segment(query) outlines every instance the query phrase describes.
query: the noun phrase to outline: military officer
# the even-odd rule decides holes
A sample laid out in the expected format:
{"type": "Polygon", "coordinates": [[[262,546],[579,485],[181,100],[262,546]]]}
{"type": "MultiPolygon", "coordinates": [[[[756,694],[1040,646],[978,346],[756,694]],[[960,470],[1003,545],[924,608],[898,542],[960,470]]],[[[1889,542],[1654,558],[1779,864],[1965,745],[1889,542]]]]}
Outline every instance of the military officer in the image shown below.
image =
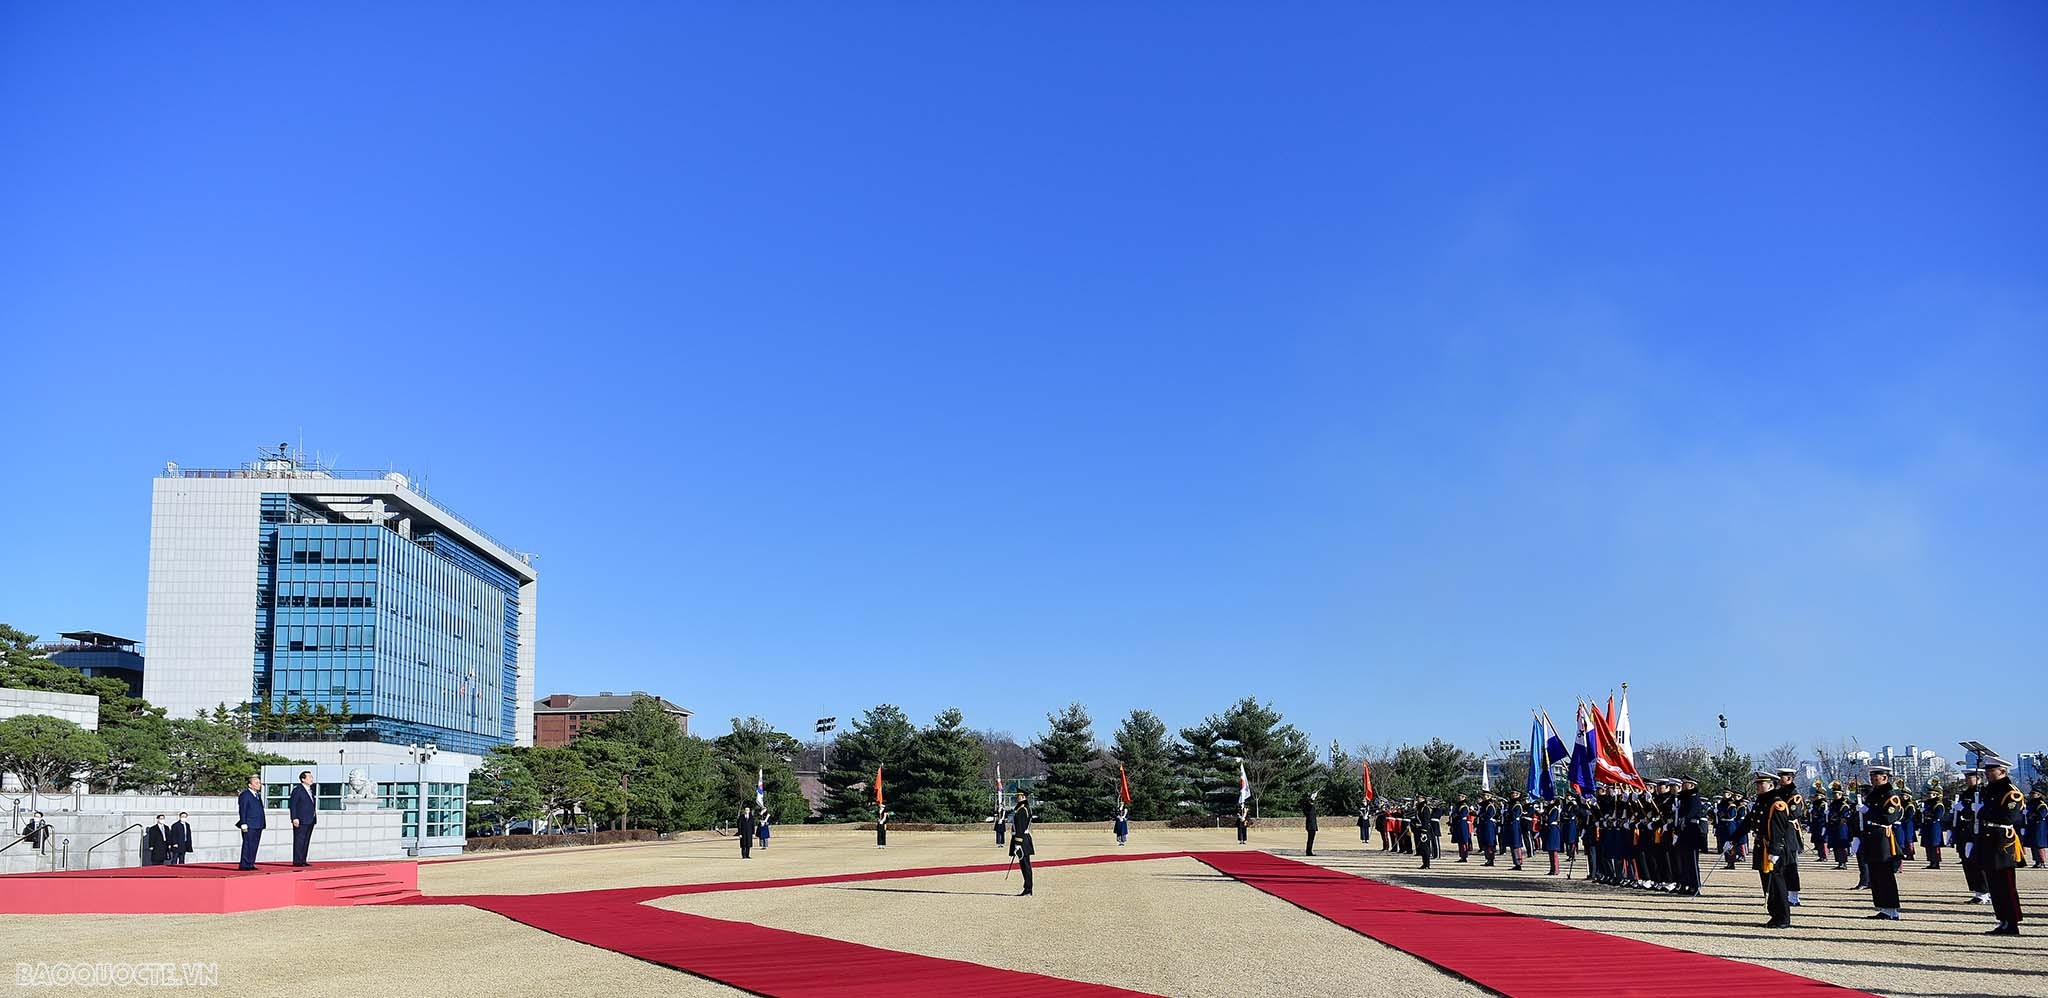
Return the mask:
{"type": "Polygon", "coordinates": [[[2024,814],[2024,796],[2010,780],[2008,761],[1996,756],[1987,756],[1980,759],[1985,780],[1976,798],[1975,824],[1977,831],[1970,849],[1979,868],[1998,923],[1987,935],[2018,935],[2022,914],[2015,881],[2016,869],[2025,863],[2017,827],[2024,814]]]}
{"type": "Polygon", "coordinates": [[[1989,903],[1991,899],[1981,865],[1981,857],[1973,858],[1974,844],[1979,832],[1978,814],[1981,803],[1983,768],[1969,768],[1964,771],[1964,786],[1959,790],[1951,807],[1952,819],[1952,840],[1961,854],[1960,861],[1971,896],[1966,903],[1975,904],[1989,903]]]}
{"type": "Polygon", "coordinates": [[[1021,790],[1016,793],[1016,803],[1011,817],[1012,824],[1010,850],[1017,861],[1022,877],[1022,889],[1018,896],[1031,896],[1033,892],[1032,858],[1036,850],[1031,831],[1032,816],[1027,793],[1021,790]]]}
{"type": "Polygon", "coordinates": [[[1450,838],[1458,848],[1458,863],[1467,863],[1472,847],[1472,829],[1470,825],[1472,809],[1468,803],[1466,794],[1456,794],[1450,813],[1450,838]]]}
{"type": "Polygon", "coordinates": [[[1866,872],[1876,913],[1870,919],[1900,920],[1900,902],[1896,873],[1902,855],[1896,837],[1896,823],[1905,806],[1890,781],[1892,769],[1881,765],[1873,765],[1867,768],[1869,784],[1857,806],[1858,838],[1851,844],[1866,872]]]}
{"type": "Polygon", "coordinates": [[[1805,815],[1808,801],[1796,788],[1796,769],[1789,767],[1779,767],[1775,772],[1779,789],[1783,792],[1788,804],[1788,814],[1791,825],[1790,837],[1792,845],[1790,862],[1786,864],[1783,874],[1787,893],[1787,904],[1792,907],[1800,906],[1801,883],[1799,857],[1805,847],[1800,837],[1799,831],[1802,819],[1805,815]]]}
{"type": "Polygon", "coordinates": [[[1946,806],[1937,782],[1931,781],[1924,800],[1920,806],[1921,818],[1919,827],[1920,843],[1928,855],[1927,869],[1940,869],[1942,857],[1941,851],[1945,841],[1946,806]]]}
{"type": "Polygon", "coordinates": [[[1482,792],[1477,815],[1476,830],[1479,846],[1485,857],[1484,865],[1490,867],[1494,865],[1495,855],[1499,832],[1499,809],[1490,792],[1482,792]]]}

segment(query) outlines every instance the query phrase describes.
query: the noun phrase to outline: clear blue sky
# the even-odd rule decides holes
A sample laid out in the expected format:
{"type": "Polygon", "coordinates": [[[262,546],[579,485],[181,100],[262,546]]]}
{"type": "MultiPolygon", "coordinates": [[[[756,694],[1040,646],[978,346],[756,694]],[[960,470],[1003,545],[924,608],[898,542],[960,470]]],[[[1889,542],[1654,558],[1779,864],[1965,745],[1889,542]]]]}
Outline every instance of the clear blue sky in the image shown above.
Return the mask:
{"type": "Polygon", "coordinates": [[[893,700],[921,719],[957,703],[973,724],[1030,734],[1049,709],[1078,698],[1108,727],[1137,705],[1185,725],[1247,693],[1270,699],[1321,742],[1521,737],[1536,703],[1567,724],[1573,696],[1631,681],[1638,741],[1701,734],[1725,708],[1741,745],[1816,738],[2040,748],[2048,621],[2048,8],[2036,3],[1820,5],[1795,11],[1502,10],[1442,19],[1324,7],[1053,6],[993,11],[793,5],[741,12],[650,6],[347,9],[14,3],[0,13],[0,421],[0,619],[33,631],[143,629],[149,483],[162,464],[229,465],[286,438],[353,466],[413,469],[458,511],[541,556],[540,692],[652,689],[697,709],[704,729],[752,712],[792,728],[893,700]]]}

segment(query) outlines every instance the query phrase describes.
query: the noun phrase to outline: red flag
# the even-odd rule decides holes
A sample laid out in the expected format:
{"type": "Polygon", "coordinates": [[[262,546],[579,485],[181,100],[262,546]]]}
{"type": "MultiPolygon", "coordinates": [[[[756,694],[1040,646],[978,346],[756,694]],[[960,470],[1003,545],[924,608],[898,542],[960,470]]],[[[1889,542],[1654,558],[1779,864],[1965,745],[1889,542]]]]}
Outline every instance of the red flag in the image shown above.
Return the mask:
{"type": "Polygon", "coordinates": [[[882,766],[878,765],[874,783],[874,790],[875,798],[878,808],[883,804],[882,766]]]}
{"type": "Polygon", "coordinates": [[[1361,759],[1364,800],[1368,802],[1372,801],[1374,797],[1373,785],[1368,761],[1361,759]]]}
{"type": "Polygon", "coordinates": [[[1596,781],[1601,782],[1626,784],[1641,789],[1646,789],[1646,784],[1636,773],[1632,763],[1621,750],[1610,723],[1596,710],[1590,717],[1598,753],[1594,761],[1596,781]]]}
{"type": "Polygon", "coordinates": [[[1608,701],[1604,719],[1608,730],[1611,732],[1615,729],[1615,708],[1613,695],[1611,693],[1608,701]]]}
{"type": "Polygon", "coordinates": [[[1120,791],[1120,799],[1125,805],[1129,805],[1132,800],[1126,772],[1123,765],[1119,763],[1120,791]]]}

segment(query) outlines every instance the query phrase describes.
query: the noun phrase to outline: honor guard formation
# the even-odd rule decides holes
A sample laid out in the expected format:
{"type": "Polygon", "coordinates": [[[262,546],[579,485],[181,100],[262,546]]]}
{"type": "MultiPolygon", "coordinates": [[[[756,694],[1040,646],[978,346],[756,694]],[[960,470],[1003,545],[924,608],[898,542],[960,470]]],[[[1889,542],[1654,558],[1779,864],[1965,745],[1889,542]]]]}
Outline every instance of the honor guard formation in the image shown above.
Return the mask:
{"type": "Polygon", "coordinates": [[[1730,790],[1709,801],[1692,779],[1651,779],[1642,790],[1602,784],[1594,793],[1530,801],[1522,791],[1454,795],[1449,802],[1422,797],[1375,800],[1358,809],[1360,842],[1377,841],[1382,852],[1416,855],[1425,869],[1438,857],[1444,822],[1457,862],[1524,870],[1524,861],[1540,850],[1549,860],[1543,875],[1573,878],[1582,862],[1585,880],[1602,885],[1688,896],[1699,895],[1703,886],[1701,855],[1719,856],[1712,869],[1734,869],[1745,860],[1757,873],[1770,929],[1792,927],[1792,909],[1800,906],[1800,862],[1811,847],[1813,861],[1858,870],[1856,889],[1870,891],[1871,920],[1903,920],[1898,877],[1905,863],[1925,857],[1925,870],[1943,870],[1944,848],[1952,850],[1964,874],[1964,904],[1990,904],[1996,924],[1987,934],[2018,935],[2022,917],[2014,871],[2048,866],[2048,783],[2037,781],[2026,795],[2013,785],[2007,760],[1987,754],[1951,796],[1937,778],[1917,800],[1886,765],[1867,766],[1864,780],[1813,786],[1811,798],[1799,790],[1793,768],[1755,772],[1748,797],[1730,790]]]}

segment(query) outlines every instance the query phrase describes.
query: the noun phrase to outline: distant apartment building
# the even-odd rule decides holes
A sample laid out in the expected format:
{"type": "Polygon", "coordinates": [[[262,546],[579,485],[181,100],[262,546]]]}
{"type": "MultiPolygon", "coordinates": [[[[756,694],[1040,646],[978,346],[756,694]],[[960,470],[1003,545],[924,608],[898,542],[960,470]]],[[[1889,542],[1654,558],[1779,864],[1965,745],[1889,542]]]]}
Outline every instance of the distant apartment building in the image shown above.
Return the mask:
{"type": "Polygon", "coordinates": [[[663,711],[673,717],[681,733],[688,734],[688,723],[692,712],[661,697],[639,691],[621,695],[606,691],[595,695],[555,694],[535,701],[532,708],[534,723],[532,742],[536,747],[559,747],[569,744],[596,725],[613,716],[631,709],[637,699],[646,698],[655,700],[663,711]]]}
{"type": "Polygon", "coordinates": [[[89,677],[117,679],[127,685],[129,697],[143,697],[145,660],[135,640],[86,630],[60,633],[61,642],[42,645],[40,649],[50,660],[89,677]]]}

